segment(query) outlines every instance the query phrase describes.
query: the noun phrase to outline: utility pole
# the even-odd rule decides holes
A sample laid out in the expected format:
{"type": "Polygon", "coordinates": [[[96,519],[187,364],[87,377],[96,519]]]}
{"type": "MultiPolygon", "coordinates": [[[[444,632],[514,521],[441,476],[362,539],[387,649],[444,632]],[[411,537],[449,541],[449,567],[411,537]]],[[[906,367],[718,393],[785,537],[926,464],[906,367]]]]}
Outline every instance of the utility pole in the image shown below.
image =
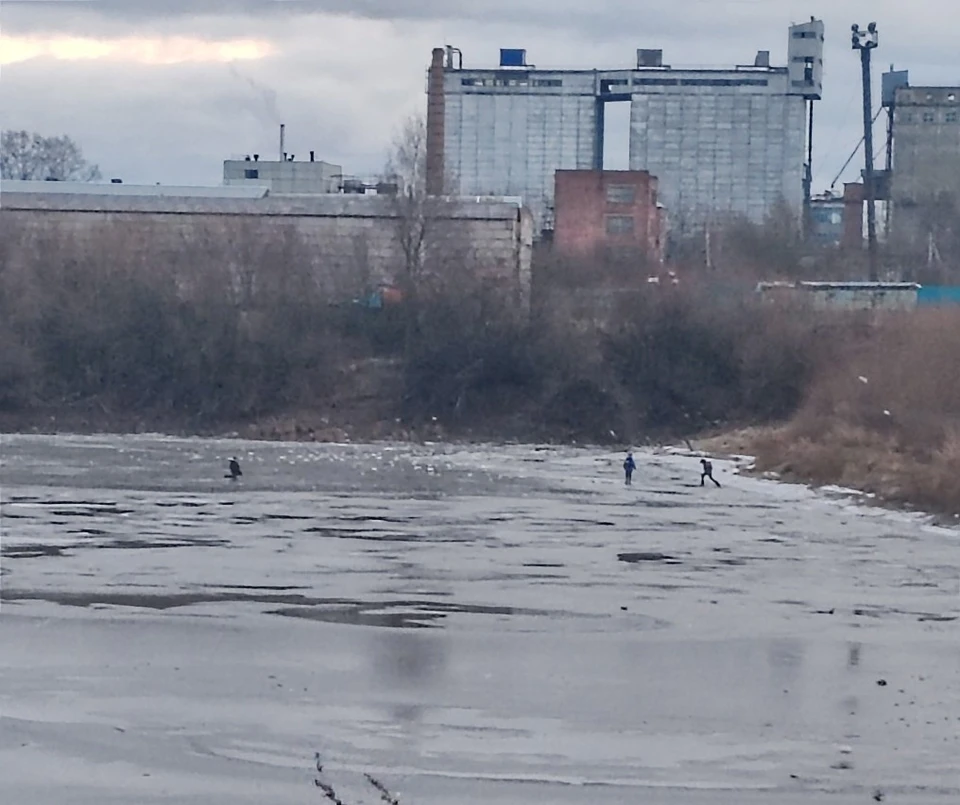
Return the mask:
{"type": "Polygon", "coordinates": [[[863,114],[865,159],[864,185],[867,208],[869,278],[870,282],[878,282],[877,258],[877,245],[872,126],[873,122],[871,88],[870,52],[878,46],[878,35],[876,23],[870,22],[866,31],[861,31],[856,23],[852,27],[852,48],[860,51],[862,71],[863,93],[863,114]]]}
{"type": "Polygon", "coordinates": [[[812,205],[812,183],[813,179],[812,168],[814,124],[814,98],[806,100],[807,106],[808,127],[807,138],[807,158],[804,173],[803,189],[804,193],[803,222],[803,235],[807,242],[811,241],[813,232],[812,205]]]}
{"type": "MultiPolygon", "coordinates": [[[[886,138],[885,161],[885,170],[888,180],[891,176],[893,164],[894,132],[895,104],[895,91],[890,99],[884,98],[884,103],[887,107],[887,123],[886,138]]],[[[890,233],[890,224],[892,203],[888,197],[885,212],[885,220],[884,229],[889,243],[890,233]]],[[[890,74],[894,75],[894,65],[890,64],[890,74]]]]}

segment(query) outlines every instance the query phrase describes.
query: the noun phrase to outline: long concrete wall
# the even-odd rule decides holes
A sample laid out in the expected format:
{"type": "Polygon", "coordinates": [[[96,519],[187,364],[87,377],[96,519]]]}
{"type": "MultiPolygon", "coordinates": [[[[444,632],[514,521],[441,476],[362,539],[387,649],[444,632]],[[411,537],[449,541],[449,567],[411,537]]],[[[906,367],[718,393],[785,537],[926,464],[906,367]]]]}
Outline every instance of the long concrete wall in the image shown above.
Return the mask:
{"type": "MultiPolygon", "coordinates": [[[[252,249],[263,239],[281,240],[286,233],[294,233],[320,274],[332,282],[353,277],[355,286],[397,281],[406,264],[401,244],[402,234],[414,224],[414,216],[404,214],[395,198],[383,196],[320,196],[300,199],[269,197],[257,199],[186,198],[19,193],[3,193],[0,188],[0,221],[24,232],[56,228],[78,242],[101,237],[106,225],[121,227],[123,232],[143,239],[144,247],[173,254],[187,242],[201,242],[209,232],[233,231],[252,249]]],[[[424,208],[427,225],[424,251],[432,271],[471,272],[497,282],[525,306],[529,303],[533,231],[530,213],[513,202],[455,199],[431,199],[424,208]]]]}

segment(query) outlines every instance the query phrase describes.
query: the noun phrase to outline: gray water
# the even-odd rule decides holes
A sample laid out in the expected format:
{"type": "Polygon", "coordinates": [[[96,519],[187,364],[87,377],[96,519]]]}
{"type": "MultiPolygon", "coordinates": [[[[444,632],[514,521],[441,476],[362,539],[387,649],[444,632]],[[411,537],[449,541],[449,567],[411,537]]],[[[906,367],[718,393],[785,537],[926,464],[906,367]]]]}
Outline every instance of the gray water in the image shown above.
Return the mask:
{"type": "Polygon", "coordinates": [[[737,476],[733,464],[716,462],[723,489],[700,488],[696,457],[672,453],[639,455],[634,487],[621,485],[618,454],[555,448],[292,444],[149,437],[9,437],[1,441],[0,800],[27,803],[284,803],[324,801],[314,782],[314,752],[321,754],[324,780],[348,803],[378,801],[362,774],[373,773],[406,803],[653,802],[862,802],[881,789],[889,802],[955,802],[960,798],[960,678],[958,534],[923,518],[861,507],[849,498],[737,476]],[[245,474],[236,484],[223,477],[228,456],[236,454],[245,474]]]}

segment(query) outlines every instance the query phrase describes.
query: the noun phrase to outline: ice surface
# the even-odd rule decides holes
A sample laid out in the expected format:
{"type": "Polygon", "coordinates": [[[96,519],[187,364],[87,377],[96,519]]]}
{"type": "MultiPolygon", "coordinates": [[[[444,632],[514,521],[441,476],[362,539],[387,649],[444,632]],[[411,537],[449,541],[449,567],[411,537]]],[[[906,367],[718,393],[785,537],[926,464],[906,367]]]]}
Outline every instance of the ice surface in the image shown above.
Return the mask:
{"type": "Polygon", "coordinates": [[[362,774],[372,772],[408,803],[864,803],[878,787],[890,802],[960,802],[960,537],[916,514],[869,509],[793,486],[736,476],[733,463],[714,462],[721,489],[699,487],[698,458],[680,453],[638,454],[633,487],[622,486],[619,455],[560,448],[295,444],[144,437],[9,437],[2,441],[2,610],[0,614],[0,803],[296,803],[324,801],[313,783],[313,752],[323,756],[326,778],[348,803],[378,801],[362,774]],[[237,484],[223,478],[226,457],[238,455],[245,475],[237,484]],[[620,553],[665,554],[671,561],[620,562],[620,553]]]}

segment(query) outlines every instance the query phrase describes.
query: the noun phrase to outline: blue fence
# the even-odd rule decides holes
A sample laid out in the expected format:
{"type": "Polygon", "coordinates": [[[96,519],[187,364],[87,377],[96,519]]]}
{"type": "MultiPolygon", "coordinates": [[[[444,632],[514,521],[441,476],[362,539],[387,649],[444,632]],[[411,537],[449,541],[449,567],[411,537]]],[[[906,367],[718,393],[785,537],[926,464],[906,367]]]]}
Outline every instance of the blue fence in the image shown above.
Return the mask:
{"type": "Polygon", "coordinates": [[[960,286],[928,286],[924,285],[918,290],[917,302],[918,306],[933,306],[960,305],[960,286]]]}

